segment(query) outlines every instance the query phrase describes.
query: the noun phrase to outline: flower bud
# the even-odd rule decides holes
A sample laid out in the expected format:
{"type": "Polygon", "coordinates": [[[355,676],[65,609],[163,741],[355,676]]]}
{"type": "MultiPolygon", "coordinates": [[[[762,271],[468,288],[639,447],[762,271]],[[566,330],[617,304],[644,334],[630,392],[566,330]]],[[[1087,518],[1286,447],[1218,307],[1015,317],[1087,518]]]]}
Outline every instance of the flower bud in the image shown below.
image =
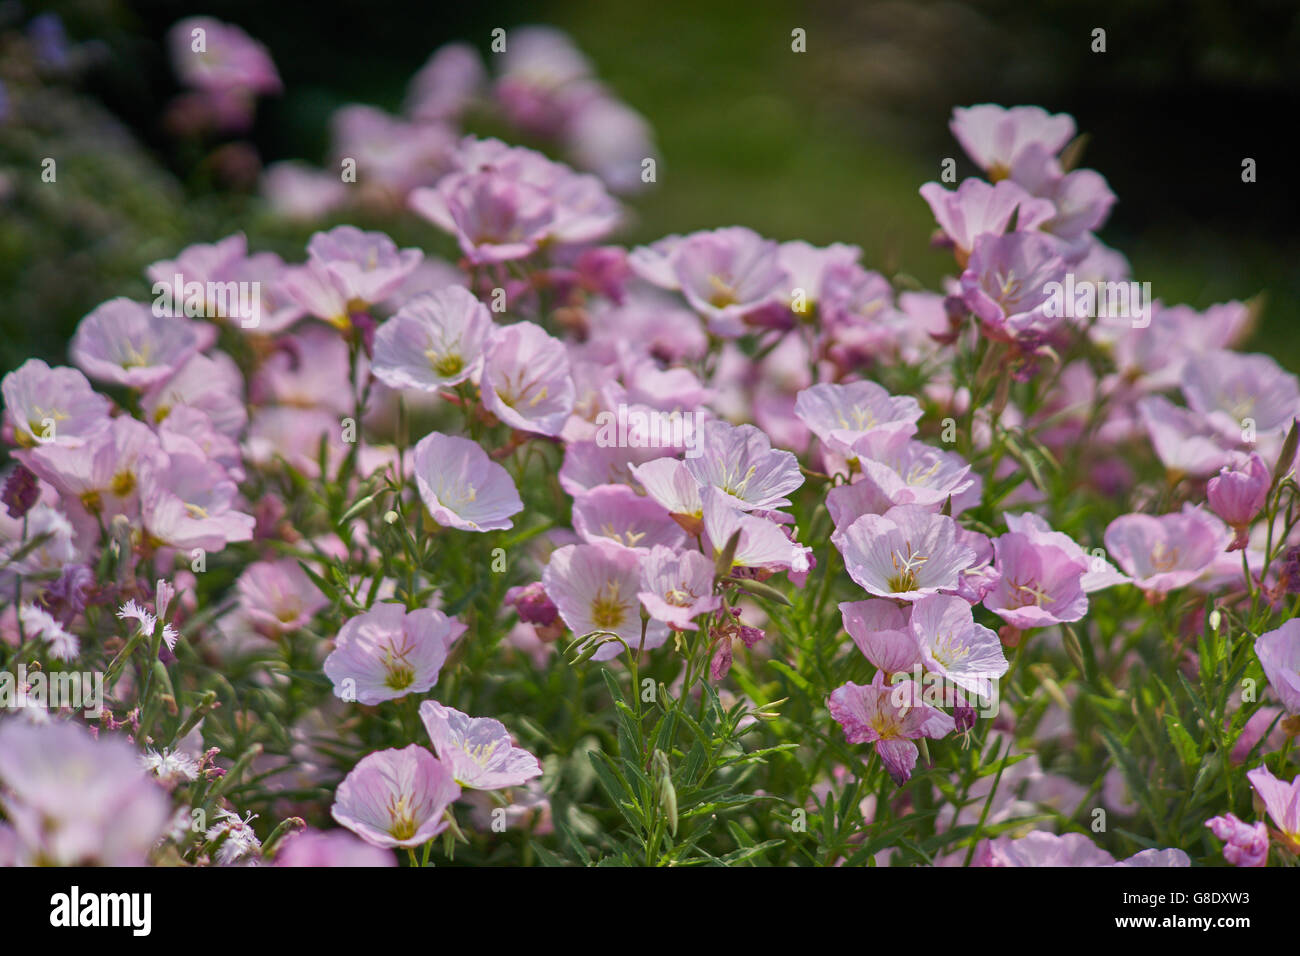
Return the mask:
{"type": "Polygon", "coordinates": [[[1253,452],[1247,459],[1223,468],[1219,475],[1210,479],[1207,488],[1208,503],[1212,511],[1234,529],[1236,534],[1228,550],[1239,550],[1247,544],[1249,526],[1265,505],[1271,485],[1271,477],[1262,457],[1253,452]]]}
{"type": "Polygon", "coordinates": [[[505,603],[515,608],[521,620],[532,624],[545,626],[554,622],[558,614],[557,607],[550,599],[539,581],[524,586],[511,588],[506,594],[505,603]]]}
{"type": "Polygon", "coordinates": [[[40,491],[36,475],[20,463],[13,468],[5,481],[0,496],[0,501],[6,506],[9,516],[15,519],[20,519],[39,501],[40,491]]]}
{"type": "Polygon", "coordinates": [[[974,707],[967,705],[959,705],[954,708],[952,715],[955,723],[956,732],[963,733],[972,729],[976,724],[977,713],[974,707]]]}

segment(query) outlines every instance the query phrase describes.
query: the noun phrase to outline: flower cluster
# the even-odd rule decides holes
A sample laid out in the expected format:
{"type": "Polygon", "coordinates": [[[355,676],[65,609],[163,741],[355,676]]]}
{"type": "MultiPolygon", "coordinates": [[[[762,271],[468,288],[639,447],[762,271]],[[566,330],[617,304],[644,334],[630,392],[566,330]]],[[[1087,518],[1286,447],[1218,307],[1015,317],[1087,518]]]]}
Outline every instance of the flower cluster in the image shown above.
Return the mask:
{"type": "MultiPolygon", "coordinates": [[[[294,160],[271,164],[263,176],[262,191],[274,209],[288,218],[311,220],[336,210],[366,208],[391,211],[417,199],[412,193],[439,185],[449,191],[451,172],[477,172],[495,163],[492,149],[467,154],[460,142],[464,125],[485,114],[531,141],[551,145],[618,193],[635,193],[653,182],[657,153],[648,121],[600,82],[587,59],[565,34],[547,26],[517,28],[493,39],[494,77],[476,49],[467,43],[452,43],[438,49],[411,79],[401,114],[395,115],[365,104],[349,104],[334,112],[330,123],[331,143],[327,170],[294,160]]],[[[535,169],[535,175],[557,177],[564,172],[535,169]]],[[[178,24],[173,35],[182,39],[183,24],[178,24]]],[[[512,227],[503,222],[494,224],[508,233],[512,227]]],[[[592,190],[573,187],[595,200],[592,190]]],[[[570,200],[583,202],[575,191],[570,200]]]]}
{"type": "MultiPolygon", "coordinates": [[[[415,78],[404,117],[351,106],[334,118],[335,153],[362,175],[272,168],[264,183],[274,210],[305,218],[373,202],[428,237],[418,248],[349,224],[319,229],[290,262],[238,233],[142,266],[156,299],[110,298],[81,320],[61,367],[33,358],[3,377],[3,438],[10,456],[0,516],[0,696],[20,712],[0,719],[0,862],[362,865],[427,864],[434,844],[474,860],[682,863],[706,857],[828,863],[1123,866],[1294,863],[1300,851],[1300,768],[1290,750],[1300,726],[1300,490],[1294,476],[1300,383],[1267,356],[1241,353],[1253,307],[1233,301],[1202,312],[1149,299],[1122,255],[1098,240],[1115,197],[1100,173],[1076,167],[1074,119],[1029,106],[957,108],[950,129],[982,176],[920,186],[952,272],[936,292],[869,268],[858,246],[771,240],[739,225],[619,246],[627,189],[652,151],[644,122],[600,84],[566,37],[535,28],[511,32],[493,82],[470,47],[444,47],[415,78]],[[502,116],[588,170],[455,126],[487,90],[502,116]]],[[[174,33],[184,79],[228,125],[280,82],[266,50],[233,27],[187,20],[174,33]],[[206,31],[207,54],[191,61],[193,31],[206,31]]]]}

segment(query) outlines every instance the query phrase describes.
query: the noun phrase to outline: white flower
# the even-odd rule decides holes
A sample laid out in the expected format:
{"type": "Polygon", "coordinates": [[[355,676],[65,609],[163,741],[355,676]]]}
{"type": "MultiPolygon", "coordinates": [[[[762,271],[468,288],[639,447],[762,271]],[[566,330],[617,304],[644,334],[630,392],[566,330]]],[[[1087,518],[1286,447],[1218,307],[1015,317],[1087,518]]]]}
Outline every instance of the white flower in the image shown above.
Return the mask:
{"type": "Polygon", "coordinates": [[[205,835],[209,843],[226,835],[217,851],[217,862],[222,865],[231,865],[243,862],[252,862],[248,857],[255,857],[260,854],[261,845],[250,823],[258,816],[251,814],[241,819],[238,814],[228,810],[221,810],[218,815],[221,821],[209,828],[205,835]]]}
{"type": "Polygon", "coordinates": [[[61,660],[71,660],[80,654],[80,642],[77,636],[69,632],[50,614],[32,603],[26,603],[20,608],[19,615],[20,621],[28,637],[38,637],[49,644],[51,657],[61,660]]]}
{"type": "Polygon", "coordinates": [[[198,775],[198,764],[194,757],[182,751],[173,752],[165,748],[160,753],[148,748],[140,759],[144,768],[166,785],[174,785],[183,781],[195,781],[198,775]]]}
{"type": "MultiPolygon", "coordinates": [[[[157,625],[157,617],[148,611],[136,601],[132,599],[120,608],[116,615],[119,619],[136,621],[141,633],[147,637],[152,637],[157,625]]],[[[162,636],[169,650],[174,649],[179,636],[175,628],[170,624],[164,624],[162,636]]]]}

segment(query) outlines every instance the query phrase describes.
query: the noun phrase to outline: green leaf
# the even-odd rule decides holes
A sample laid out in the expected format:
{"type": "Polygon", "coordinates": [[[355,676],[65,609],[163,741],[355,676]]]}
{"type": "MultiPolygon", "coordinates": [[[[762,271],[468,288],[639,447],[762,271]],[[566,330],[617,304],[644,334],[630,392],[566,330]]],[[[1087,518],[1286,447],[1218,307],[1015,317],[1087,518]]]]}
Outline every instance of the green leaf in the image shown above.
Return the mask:
{"type": "Polygon", "coordinates": [[[1176,715],[1167,712],[1164,716],[1164,722],[1170,738],[1174,745],[1185,768],[1189,768],[1198,764],[1200,753],[1198,746],[1185,729],[1181,721],[1176,715]]]}
{"type": "Polygon", "coordinates": [[[793,606],[789,598],[780,590],[764,582],[750,579],[738,579],[730,579],[739,588],[755,596],[767,599],[783,606],[789,607],[793,606]]]}
{"type": "Polygon", "coordinates": [[[627,783],[619,775],[617,768],[608,756],[599,750],[588,751],[588,755],[598,779],[610,800],[636,832],[641,833],[644,827],[643,811],[627,783]]]}
{"type": "Polygon", "coordinates": [[[769,666],[783,674],[792,683],[807,696],[811,698],[815,696],[813,689],[809,681],[783,661],[772,659],[767,662],[769,666]]]}
{"type": "Polygon", "coordinates": [[[746,862],[764,853],[768,850],[783,846],[786,841],[779,839],[773,839],[752,846],[742,847],[723,856],[718,861],[723,865],[730,866],[746,862]]]}

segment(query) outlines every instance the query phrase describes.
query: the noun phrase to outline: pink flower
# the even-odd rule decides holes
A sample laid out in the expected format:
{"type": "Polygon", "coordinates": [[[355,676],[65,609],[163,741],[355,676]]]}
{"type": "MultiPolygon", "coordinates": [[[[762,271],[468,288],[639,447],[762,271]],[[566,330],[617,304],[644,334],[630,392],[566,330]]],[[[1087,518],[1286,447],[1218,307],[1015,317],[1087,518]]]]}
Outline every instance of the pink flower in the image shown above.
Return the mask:
{"type": "Polygon", "coordinates": [[[733,426],[725,422],[715,420],[704,423],[699,440],[699,455],[686,461],[685,466],[701,487],[713,487],[724,495],[731,507],[746,511],[757,509],[774,509],[790,505],[790,501],[784,496],[802,485],[803,479],[796,457],[791,452],[773,449],[767,435],[753,425],[733,426]]]}
{"type": "Polygon", "coordinates": [[[1133,867],[1190,867],[1191,863],[1188,854],[1182,850],[1174,848],[1159,849],[1152,848],[1139,852],[1112,865],[1116,867],[1128,868],[1133,867]]]}
{"type": "MultiPolygon", "coordinates": [[[[837,263],[830,266],[823,275],[818,314],[829,337],[827,353],[842,368],[853,368],[861,361],[894,351],[909,337],[932,344],[920,320],[913,320],[895,305],[894,288],[885,277],[855,264],[837,263]]],[[[939,321],[931,330],[936,332],[947,331],[948,321],[942,310],[942,296],[937,296],[939,321]]],[[[903,303],[919,293],[905,293],[898,301],[903,303]]]]}
{"type": "Polygon", "coordinates": [[[662,238],[648,245],[635,247],[628,254],[628,264],[636,275],[645,281],[662,289],[680,291],[680,284],[674,272],[672,256],[677,247],[683,240],[682,235],[674,234],[662,238]]]}
{"type": "Polygon", "coordinates": [[[345,340],[334,331],[314,323],[278,339],[279,348],[263,362],[253,378],[250,388],[255,401],[262,403],[273,401],[277,404],[303,409],[320,408],[332,411],[341,416],[353,414],[354,400],[348,389],[339,387],[339,382],[349,378],[349,349],[345,340]]]}
{"type": "Polygon", "coordinates": [[[320,474],[319,462],[321,443],[324,438],[327,470],[335,468],[345,452],[338,439],[340,423],[335,413],[322,408],[306,408],[287,406],[265,406],[254,412],[243,447],[245,456],[250,463],[269,468],[277,467],[281,459],[308,478],[317,478],[320,474]]]}
{"type": "MultiPolygon", "coordinates": [[[[406,113],[421,122],[441,121],[455,119],[478,93],[487,78],[482,59],[474,47],[466,43],[448,43],[438,49],[412,79],[408,88],[406,113]]],[[[518,44],[517,31],[512,39],[518,44]]]]}
{"type": "Polygon", "coordinates": [[[1269,837],[1266,825],[1262,822],[1248,824],[1229,813],[1208,819],[1205,824],[1220,841],[1224,843],[1223,852],[1225,860],[1232,865],[1240,867],[1261,867],[1266,865],[1269,848],[1269,837]]]}
{"type": "Polygon", "coordinates": [[[490,718],[474,718],[432,700],[425,700],[419,708],[420,717],[432,741],[435,753],[461,787],[479,790],[497,790],[520,785],[542,774],[542,769],[536,757],[524,749],[514,746],[509,733],[501,722],[490,718]]]}
{"type": "MultiPolygon", "coordinates": [[[[691,370],[681,367],[661,368],[654,358],[642,358],[629,361],[623,375],[624,391],[612,383],[605,388],[605,395],[621,401],[660,410],[688,412],[710,401],[713,397],[712,390],[705,388],[691,370]]],[[[611,407],[618,402],[610,402],[611,407]]]]}
{"type": "Polygon", "coordinates": [[[974,563],[975,555],[972,549],[956,540],[957,526],[952,519],[912,504],[892,508],[883,515],[864,515],[855,520],[843,533],[839,546],[851,578],[871,594],[911,601],[928,594],[957,590],[959,574],[974,563]]]}
{"type": "Polygon", "coordinates": [[[1096,846],[1087,836],[1077,833],[1056,834],[1035,830],[1019,838],[1004,836],[981,842],[972,865],[986,867],[1190,867],[1190,860],[1186,853],[1177,849],[1148,849],[1118,862],[1107,852],[1096,846]]]}
{"type": "Polygon", "coordinates": [[[326,659],[322,667],[334,686],[334,693],[342,699],[372,705],[402,697],[409,693],[424,693],[434,686],[451,645],[466,630],[466,625],[434,609],[424,608],[408,612],[400,603],[383,602],[346,622],[338,635],[335,648],[326,659]]]}
{"type": "Polygon", "coordinates": [[[765,636],[764,631],[758,628],[741,623],[739,618],[741,611],[739,607],[731,607],[713,624],[708,633],[708,639],[712,644],[713,650],[710,660],[710,678],[715,681],[722,681],[729,672],[733,661],[733,650],[736,639],[741,641],[746,648],[751,648],[765,636]]]}
{"type": "Polygon", "coordinates": [[[372,845],[380,847],[418,847],[441,833],[449,825],[444,813],[462,793],[450,771],[425,748],[412,744],[405,748],[376,751],[363,758],[338,786],[331,812],[334,819],[372,845]]]}
{"type": "Polygon", "coordinates": [[[1261,457],[1252,452],[1247,459],[1239,457],[1231,466],[1222,467],[1219,475],[1210,479],[1207,486],[1207,499],[1211,510],[1235,530],[1235,535],[1228,550],[1241,550],[1248,542],[1250,525],[1265,505],[1272,483],[1271,473],[1261,457]]]}
{"type": "Polygon", "coordinates": [[[1004,235],[1014,214],[1018,232],[1028,232],[1054,216],[1055,208],[1051,202],[1033,197],[1021,187],[1009,181],[999,182],[995,186],[974,178],[965,180],[955,191],[949,191],[936,182],[927,183],[920,188],[920,194],[927,201],[939,226],[955,247],[959,264],[965,266],[982,237],[995,237],[1004,235]]]}
{"type": "Polygon", "coordinates": [[[1115,862],[1111,854],[1096,846],[1090,838],[1080,833],[1053,834],[1046,831],[1034,830],[1022,837],[1001,836],[981,843],[972,862],[974,866],[987,867],[1086,867],[1111,866],[1115,862]]]}
{"type": "MultiPolygon", "coordinates": [[[[546,592],[555,603],[563,620],[577,638],[599,632],[615,633],[634,651],[641,645],[642,624],[638,594],[641,590],[640,561],[637,553],[610,542],[598,541],[590,544],[570,545],[555,550],[544,570],[542,581],[546,592]]],[[[666,640],[668,628],[661,622],[652,620],[646,627],[644,648],[651,649],[659,646],[666,640]]],[[[595,653],[593,660],[609,660],[622,653],[622,646],[612,639],[595,653]]]]}
{"type": "MultiPolygon", "coordinates": [[[[55,443],[43,444],[21,455],[35,474],[58,490],[71,507],[69,512],[75,522],[77,515],[98,514],[106,523],[119,513],[134,519],[138,513],[140,476],[144,468],[166,466],[167,459],[154,432],[136,419],[123,416],[112,420],[110,426],[90,436],[84,444],[72,446],[55,443]]],[[[98,531],[97,522],[91,519],[82,524],[98,531]]]]}
{"type": "MultiPolygon", "coordinates": [[[[1240,765],[1252,758],[1257,746],[1262,746],[1261,753],[1266,753],[1281,747],[1286,739],[1286,732],[1279,719],[1285,712],[1279,707],[1262,706],[1247,719],[1231,749],[1230,760],[1235,765],[1240,765]]],[[[1232,722],[1232,716],[1225,716],[1224,723],[1226,729],[1232,722]]]]}
{"type": "Polygon", "coordinates": [[[867,514],[883,514],[891,509],[893,505],[878,487],[872,483],[859,480],[849,484],[836,486],[828,490],[826,497],[826,504],[835,526],[835,530],[831,537],[834,544],[842,550],[841,544],[844,532],[858,518],[867,514]]]}
{"type": "Polygon", "coordinates": [[[900,607],[891,600],[873,598],[865,601],[839,603],[845,630],[858,648],[869,661],[887,675],[910,672],[922,663],[920,649],[909,628],[910,607],[900,607]]]}
{"type": "Polygon", "coordinates": [[[140,469],[140,502],[144,526],[150,535],[162,543],[186,550],[199,548],[209,551],[221,551],[228,543],[251,540],[255,522],[253,516],[236,509],[238,488],[219,464],[190,455],[177,454],[170,456],[165,467],[146,461],[140,469]]]}
{"type": "Polygon", "coordinates": [[[246,477],[240,447],[236,440],[221,432],[217,431],[208,415],[194,407],[182,405],[170,412],[157,429],[157,439],[162,451],[169,455],[184,455],[197,458],[206,458],[221,466],[232,480],[239,482],[246,477]]]}
{"type": "Polygon", "coordinates": [[[1216,518],[1190,505],[1185,505],[1182,512],[1162,515],[1127,514],[1113,520],[1107,528],[1104,538],[1106,547],[1125,573],[1143,590],[1162,593],[1186,586],[1203,574],[1229,542],[1230,534],[1216,518]]]}
{"type": "Polygon", "coordinates": [[[703,513],[700,485],[684,461],[672,458],[659,458],[639,465],[633,465],[630,469],[635,478],[645,489],[649,497],[665,509],[689,530],[693,520],[696,524],[701,521],[703,513]]]}
{"type": "Polygon", "coordinates": [[[525,258],[533,254],[547,236],[555,217],[554,204],[540,188],[491,172],[472,174],[453,174],[433,189],[418,189],[411,194],[410,205],[414,211],[455,236],[462,251],[471,262],[478,265],[498,263],[525,258]]]}
{"type": "Polygon", "coordinates": [[[986,697],[992,696],[992,682],[1006,673],[1009,667],[997,634],[988,628],[974,622],[970,605],[963,598],[935,594],[922,597],[913,605],[908,627],[920,651],[920,655],[927,670],[943,676],[962,689],[986,697]]]}
{"type": "MultiPolygon", "coordinates": [[[[216,310],[216,314],[252,334],[272,335],[286,330],[303,317],[303,310],[288,298],[281,285],[287,265],[273,252],[259,252],[241,259],[232,264],[227,279],[244,283],[249,296],[231,301],[227,292],[228,305],[216,310]]],[[[343,187],[336,179],[333,185],[343,187]]]]}
{"type": "Polygon", "coordinates": [[[351,325],[349,301],[322,263],[316,260],[310,260],[303,265],[286,267],[281,277],[280,287],[283,293],[295,307],[327,322],[339,329],[346,330],[351,325]]]}
{"type": "Polygon", "coordinates": [[[852,270],[862,270],[858,262],[862,255],[861,247],[840,243],[833,243],[825,247],[818,247],[800,239],[780,243],[778,255],[780,263],[789,276],[789,288],[783,291],[780,297],[782,306],[802,316],[811,315],[813,309],[819,309],[826,287],[828,277],[852,270]],[[802,290],[802,304],[796,300],[795,290],[802,290]]]}
{"type": "Polygon", "coordinates": [[[1066,173],[1057,158],[1041,145],[1034,142],[1021,151],[1011,170],[1010,178],[1034,196],[1051,201],[1056,208],[1055,215],[1040,225],[1041,229],[1067,241],[1074,250],[1070,260],[1081,259],[1088,254],[1095,240],[1090,241],[1089,231],[1102,227],[1116,198],[1103,176],[1091,169],[1076,169],[1066,173]]]}
{"type": "Polygon", "coordinates": [[[164,424],[175,409],[185,407],[202,413],[210,420],[212,428],[231,439],[238,439],[248,421],[248,413],[244,401],[244,380],[235,362],[225,352],[216,352],[211,356],[196,354],[183,364],[175,375],[143,396],[142,405],[148,419],[157,424],[164,424]]]}
{"type": "Polygon", "coordinates": [[[505,423],[519,430],[552,436],[559,435],[574,405],[575,390],[564,345],[533,322],[521,322],[496,329],[487,349],[481,380],[481,391],[485,407],[505,423]]]}
{"type": "Polygon", "coordinates": [[[310,262],[318,266],[330,280],[351,311],[362,311],[370,305],[382,302],[394,293],[421,262],[424,254],[416,248],[399,250],[390,237],[378,232],[365,232],[353,226],[343,225],[326,232],[313,234],[307,248],[310,262]]]}
{"type": "Polygon", "coordinates": [[[5,418],[13,428],[15,441],[25,448],[40,444],[81,445],[92,435],[108,427],[110,404],[105,397],[95,392],[83,374],[75,369],[63,367],[52,368],[39,359],[29,359],[20,367],[4,376],[0,383],[3,394],[5,418]]]}
{"type": "Polygon", "coordinates": [[[788,273],[780,265],[778,244],[742,227],[733,227],[692,234],[682,239],[671,252],[671,266],[673,278],[691,306],[705,318],[712,333],[723,337],[735,337],[747,331],[744,321],[746,316],[790,293],[788,273]]]}
{"type": "Polygon", "coordinates": [[[1088,600],[1082,589],[1082,580],[1089,567],[1085,560],[1051,543],[1024,534],[1008,532],[993,541],[999,581],[984,598],[983,605],[1014,627],[1023,630],[1079,620],[1087,613],[1088,600]]]}
{"type": "Polygon", "coordinates": [[[575,498],[572,513],[573,529],[584,541],[609,540],[643,553],[657,546],[663,546],[676,550],[686,545],[685,533],[664,508],[654,500],[638,494],[626,485],[611,484],[597,487],[575,498]]]}
{"type": "Polygon", "coordinates": [[[1273,776],[1266,767],[1262,766],[1246,774],[1283,840],[1295,852],[1300,852],[1300,775],[1288,784],[1273,776]]]}
{"type": "Polygon", "coordinates": [[[975,555],[974,563],[961,573],[959,587],[955,593],[973,606],[981,603],[998,582],[1000,576],[993,563],[994,551],[992,542],[989,537],[978,532],[968,530],[958,526],[957,540],[971,548],[975,555]]]}
{"type": "Polygon", "coordinates": [[[975,106],[954,108],[950,129],[969,157],[995,181],[1005,178],[1026,149],[1036,145],[1049,155],[1057,155],[1075,134],[1076,127],[1073,118],[1066,114],[1050,114],[1038,106],[1022,106],[1007,108],[993,104],[981,104],[975,106]]]}
{"type": "Polygon", "coordinates": [[[0,806],[13,829],[18,860],[22,865],[85,866],[143,866],[152,847],[164,833],[171,813],[164,791],[144,774],[135,748],[119,737],[102,734],[96,740],[83,726],[71,721],[56,721],[36,726],[18,718],[0,721],[0,806]]]}
{"type": "Polygon", "coordinates": [[[645,118],[626,104],[608,96],[596,95],[583,100],[580,108],[571,116],[567,130],[568,152],[578,166],[592,171],[616,193],[633,193],[647,188],[642,176],[644,159],[657,157],[652,128],[645,118]]]}
{"type": "Polygon", "coordinates": [[[849,743],[874,743],[878,754],[894,782],[899,785],[909,780],[919,753],[914,740],[923,737],[939,739],[955,730],[953,719],[941,711],[921,702],[919,689],[911,680],[890,686],[885,686],[883,671],[877,671],[870,685],[860,685],[849,682],[833,690],[827,702],[831,715],[843,728],[849,743]]]}
{"type": "Polygon", "coordinates": [[[501,58],[500,75],[493,93],[510,120],[534,136],[553,137],[560,135],[570,122],[578,101],[592,94],[591,64],[566,33],[551,27],[531,26],[511,31],[511,42],[501,58]]]}
{"type": "Polygon", "coordinates": [[[195,88],[215,93],[277,93],[282,88],[279,76],[265,46],[252,38],[238,26],[206,17],[192,17],[178,22],[169,30],[168,41],[172,62],[182,82],[195,88]],[[203,49],[195,51],[195,30],[202,30],[203,49]]]}
{"type": "MultiPolygon", "coordinates": [[[[707,349],[707,337],[700,319],[693,311],[682,306],[677,300],[654,288],[637,284],[627,289],[621,306],[593,304],[590,342],[616,349],[624,347],[627,342],[637,342],[646,354],[671,362],[701,358],[707,349]]],[[[631,253],[626,260],[630,264],[631,253]]]]}
{"type": "Polygon", "coordinates": [[[1141,421],[1146,429],[1161,463],[1170,471],[1200,477],[1210,475],[1231,461],[1230,452],[1222,434],[1207,421],[1205,417],[1175,405],[1163,396],[1153,395],[1140,399],[1136,406],[1141,421]]]}
{"type": "Polygon", "coordinates": [[[909,437],[915,433],[917,421],[922,413],[918,402],[910,396],[894,397],[874,382],[861,381],[844,385],[822,384],[800,391],[796,397],[795,413],[831,451],[847,458],[855,457],[852,447],[859,439],[883,433],[888,435],[901,434],[909,437]]]}
{"type": "Polygon", "coordinates": [[[917,505],[937,510],[949,499],[953,499],[952,513],[958,513],[970,504],[972,496],[977,499],[982,483],[959,453],[940,450],[911,438],[904,432],[876,432],[854,442],[850,450],[862,469],[863,494],[870,488],[891,505],[917,505]]]}
{"type": "Polygon", "coordinates": [[[414,389],[432,392],[464,381],[477,373],[482,365],[484,348],[494,328],[489,310],[464,287],[451,286],[432,292],[420,294],[405,302],[399,311],[378,329],[375,335],[373,373],[381,381],[394,389],[414,389]]]}
{"type": "Polygon", "coordinates": [[[275,854],[274,865],[280,867],[394,867],[398,864],[392,852],[365,842],[342,830],[320,831],[309,828],[285,839],[275,854]]]}
{"type": "Polygon", "coordinates": [[[97,307],[79,323],[69,349],[73,361],[90,377],[100,381],[142,389],[158,385],[170,377],[195,353],[211,340],[200,334],[198,325],[185,318],[155,315],[150,307],[120,296],[97,307]]]}
{"type": "MultiPolygon", "coordinates": [[[[431,185],[451,167],[451,159],[455,146],[455,132],[442,123],[411,122],[371,106],[352,104],[336,110],[330,120],[332,136],[331,164],[335,181],[343,159],[354,159],[369,186],[378,188],[374,203],[385,212],[391,212],[390,205],[405,197],[414,189],[431,185]]],[[[345,187],[345,192],[353,192],[352,187],[345,187]]]]}
{"type": "MultiPolygon", "coordinates": [[[[633,486],[636,481],[633,475],[634,466],[662,457],[662,449],[603,446],[594,441],[581,440],[568,442],[558,477],[561,487],[571,495],[577,495],[604,484],[621,483],[633,486]]],[[[687,478],[693,486],[695,481],[688,474],[687,478]]]]}
{"type": "MultiPolygon", "coordinates": [[[[596,177],[579,173],[531,149],[509,146],[497,140],[465,137],[451,159],[460,172],[446,177],[432,190],[421,191],[423,197],[413,196],[412,207],[448,231],[455,233],[460,222],[455,215],[454,193],[482,173],[490,173],[543,198],[550,206],[539,210],[547,221],[538,223],[537,237],[559,245],[596,242],[608,235],[621,221],[621,208],[596,177]]],[[[501,241],[502,232],[489,230],[487,237],[489,242],[501,241]]],[[[516,237],[506,234],[506,242],[513,241],[516,237]]],[[[467,253],[473,261],[478,261],[473,254],[467,253]]]]}
{"type": "Polygon", "coordinates": [[[589,63],[568,37],[559,31],[544,27],[525,27],[518,31],[519,38],[503,58],[505,66],[493,89],[495,99],[510,122],[533,136],[549,139],[559,138],[570,127],[580,105],[587,97],[596,95],[597,85],[590,75],[589,63]]]}
{"type": "Polygon", "coordinates": [[[1050,284],[1064,282],[1067,267],[1051,241],[1039,234],[1019,231],[1004,235],[984,234],[976,240],[966,269],[960,278],[963,301],[980,320],[984,331],[994,338],[1009,339],[1049,332],[1062,321],[1063,316],[1053,314],[1050,284]]]}
{"type": "Polygon", "coordinates": [[[1025,535],[1036,543],[1054,545],[1073,559],[1087,562],[1088,568],[1081,580],[1081,587],[1086,595],[1128,581],[1126,577],[1117,571],[1104,557],[1101,548],[1094,549],[1093,553],[1089,554],[1069,536],[1053,530],[1044,518],[1031,512],[1019,514],[1006,513],[1004,518],[1009,531],[1025,535]]]}
{"type": "MultiPolygon", "coordinates": [[[[209,283],[225,280],[238,262],[247,257],[247,238],[241,231],[213,243],[197,243],[186,247],[172,260],[160,260],[148,266],[145,271],[148,278],[153,282],[171,286],[178,274],[182,277],[183,284],[198,283],[205,286],[209,283]]],[[[173,311],[179,314],[186,301],[172,303],[173,311]]],[[[207,307],[210,303],[205,301],[201,304],[207,307]]]]}
{"type": "Polygon", "coordinates": [[[241,609],[248,619],[264,633],[273,636],[292,632],[306,626],[318,611],[329,603],[294,559],[282,559],[275,561],[261,561],[252,563],[241,573],[236,583],[241,609]]]}
{"type": "Polygon", "coordinates": [[[1300,413],[1300,385],[1295,377],[1282,369],[1274,359],[1264,354],[1242,354],[1228,349],[1216,349],[1189,358],[1183,368],[1180,385],[1189,407],[1204,417],[1230,442],[1243,442],[1243,431],[1249,425],[1258,436],[1281,434],[1300,413]]]}
{"type": "Polygon", "coordinates": [[[772,521],[734,509],[731,498],[713,487],[706,487],[702,491],[704,529],[713,558],[719,558],[732,536],[740,532],[732,563],[732,568],[790,569],[799,572],[808,570],[806,551],[784,534],[780,526],[772,521]]]}
{"type": "Polygon", "coordinates": [[[312,222],[320,219],[344,204],[348,196],[349,185],[342,182],[338,174],[296,160],[287,160],[268,164],[263,171],[260,183],[260,191],[273,213],[291,221],[312,222]]]}
{"type": "Polygon", "coordinates": [[[417,443],[414,452],[414,467],[418,490],[425,506],[438,524],[463,530],[485,532],[513,527],[510,516],[522,510],[523,504],[506,469],[491,460],[478,444],[468,439],[433,432],[417,443]]]}
{"type": "Polygon", "coordinates": [[[714,594],[714,565],[705,555],[695,551],[676,553],[669,548],[657,545],[641,558],[639,598],[647,611],[655,620],[663,622],[678,630],[698,630],[694,618],[718,609],[722,599],[714,594]]]}
{"type": "Polygon", "coordinates": [[[1300,619],[1293,618],[1284,622],[1281,626],[1258,637],[1254,643],[1255,652],[1276,695],[1289,714],[1300,714],[1300,619]]]}
{"type": "MultiPolygon", "coordinates": [[[[1251,314],[1243,302],[1231,302],[1214,305],[1199,313],[1187,306],[1168,306],[1158,302],[1152,304],[1151,324],[1142,335],[1131,335],[1131,321],[1118,328],[1100,323],[1093,326],[1092,333],[1101,340],[1112,343],[1120,371],[1131,378],[1141,377],[1146,387],[1163,389],[1178,385],[1187,361],[1192,357],[1206,352],[1230,347],[1240,341],[1250,326],[1251,314]]],[[[1112,278],[1126,279],[1126,274],[1112,278]]]]}

